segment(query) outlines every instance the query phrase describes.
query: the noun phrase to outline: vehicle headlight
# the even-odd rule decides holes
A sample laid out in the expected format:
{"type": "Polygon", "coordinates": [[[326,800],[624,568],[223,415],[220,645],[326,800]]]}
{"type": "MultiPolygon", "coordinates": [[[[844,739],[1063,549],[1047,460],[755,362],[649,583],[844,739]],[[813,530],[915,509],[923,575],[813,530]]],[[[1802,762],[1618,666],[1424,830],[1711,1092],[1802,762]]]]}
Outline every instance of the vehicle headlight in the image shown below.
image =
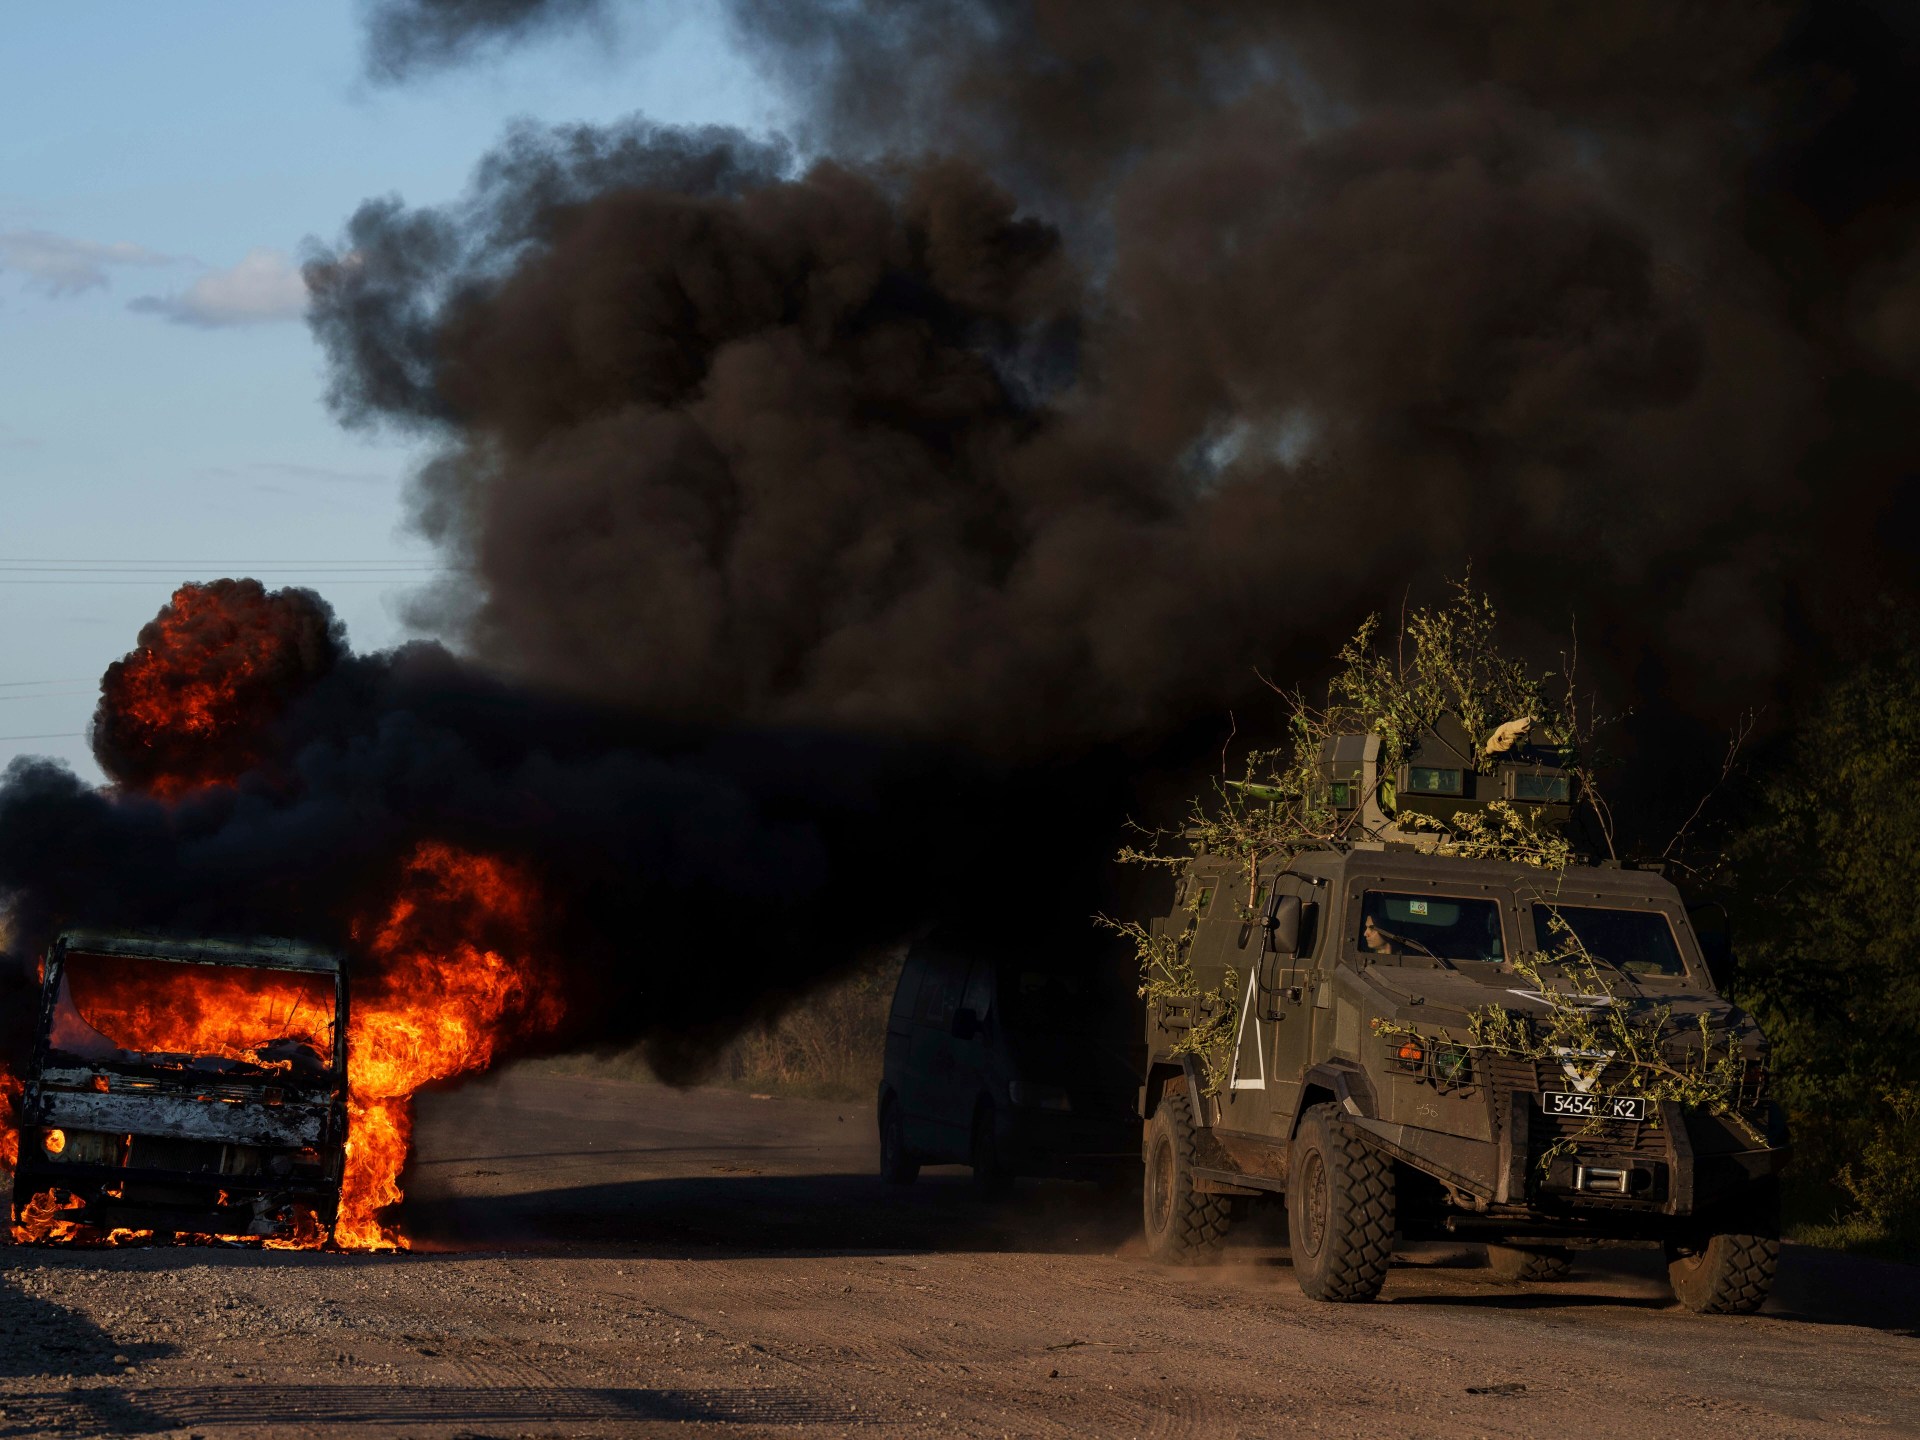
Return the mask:
{"type": "Polygon", "coordinates": [[[1027,1081],[1015,1080],[1009,1083],[1009,1096],[1013,1104],[1025,1108],[1035,1108],[1069,1112],[1072,1108],[1070,1096],[1063,1087],[1037,1084],[1027,1081]]]}
{"type": "Polygon", "coordinates": [[[110,1165],[118,1163],[122,1137],[110,1133],[53,1128],[43,1132],[41,1145],[48,1159],[65,1163],[110,1165]]]}

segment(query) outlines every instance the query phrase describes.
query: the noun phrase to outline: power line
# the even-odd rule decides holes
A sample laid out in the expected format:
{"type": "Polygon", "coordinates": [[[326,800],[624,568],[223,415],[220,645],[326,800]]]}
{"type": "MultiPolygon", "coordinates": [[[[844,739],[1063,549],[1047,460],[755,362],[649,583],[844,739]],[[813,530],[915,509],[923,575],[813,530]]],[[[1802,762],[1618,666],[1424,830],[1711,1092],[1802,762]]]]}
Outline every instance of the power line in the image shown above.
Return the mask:
{"type": "Polygon", "coordinates": [[[75,690],[73,691],[59,691],[41,694],[0,696],[0,703],[27,701],[38,701],[54,699],[71,698],[94,694],[92,690],[75,690]]]}
{"type": "Polygon", "coordinates": [[[30,735],[0,736],[0,743],[61,738],[83,738],[85,732],[61,732],[54,733],[30,735]]]}
{"type": "MultiPolygon", "coordinates": [[[[0,564],[136,566],[195,564],[217,565],[238,563],[231,556],[127,559],[95,556],[63,557],[37,555],[12,557],[0,556],[0,564]]],[[[411,562],[395,559],[363,560],[319,560],[308,558],[274,558],[256,557],[249,563],[265,566],[387,566],[399,564],[431,564],[431,561],[411,562]]]]}
{"type": "Polygon", "coordinates": [[[19,688],[49,685],[88,684],[92,683],[90,677],[74,677],[65,679],[25,681],[0,682],[0,688],[19,688]]]}
{"type": "MultiPolygon", "coordinates": [[[[104,586],[171,587],[180,581],[157,577],[144,580],[44,579],[20,579],[0,577],[0,585],[19,586],[43,585],[50,586],[104,586]]],[[[391,585],[404,583],[402,577],[389,577],[378,579],[362,579],[319,576],[312,578],[314,583],[324,583],[329,586],[362,585],[391,585]]],[[[284,580],[279,583],[299,583],[297,580],[284,580]]]]}
{"type": "MultiPolygon", "coordinates": [[[[231,564],[227,566],[208,565],[209,570],[252,570],[258,574],[320,574],[324,576],[349,574],[454,574],[449,566],[427,566],[423,564],[362,564],[353,568],[342,566],[333,570],[264,564],[231,564]]],[[[51,564],[0,564],[0,574],[176,574],[191,567],[183,564],[51,564]]]]}

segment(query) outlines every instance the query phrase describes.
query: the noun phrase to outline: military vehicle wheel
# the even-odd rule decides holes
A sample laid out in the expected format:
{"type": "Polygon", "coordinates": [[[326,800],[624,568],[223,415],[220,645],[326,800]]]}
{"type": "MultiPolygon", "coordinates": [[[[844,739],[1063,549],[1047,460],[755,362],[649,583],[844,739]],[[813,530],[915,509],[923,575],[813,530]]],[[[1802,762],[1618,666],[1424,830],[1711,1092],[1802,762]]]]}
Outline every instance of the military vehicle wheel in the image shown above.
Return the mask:
{"type": "Polygon", "coordinates": [[[1572,1258],[1564,1247],[1522,1247],[1488,1244],[1486,1248],[1489,1266],[1495,1276],[1503,1280],[1522,1282],[1551,1282],[1565,1279],[1571,1272],[1572,1258]]]}
{"type": "Polygon", "coordinates": [[[1012,1176],[1007,1170],[996,1139],[994,1116],[990,1105],[982,1103],[976,1112],[970,1147],[973,1186],[976,1194],[986,1199],[1004,1195],[1011,1187],[1012,1176]]]}
{"type": "Polygon", "coordinates": [[[1677,1299],[1689,1310],[1703,1314],[1749,1314],[1758,1310],[1771,1292],[1779,1259],[1779,1198],[1777,1189],[1770,1187],[1739,1211],[1718,1217],[1718,1226],[1694,1240],[1669,1240],[1667,1247],[1670,1280],[1677,1299]]]}
{"type": "Polygon", "coordinates": [[[908,1149],[903,1116],[897,1101],[890,1096],[882,1107],[880,1118],[880,1176],[885,1183],[896,1185],[910,1184],[917,1178],[921,1167],[908,1149]]]}
{"type": "Polygon", "coordinates": [[[1383,1285],[1392,1251],[1395,1225],[1395,1199],[1392,1161],[1369,1147],[1335,1104],[1321,1104],[1306,1111],[1293,1146],[1291,1172],[1286,1194],[1290,1251],[1297,1281],[1308,1298],[1339,1303],[1374,1299],[1383,1285]]]}
{"type": "Polygon", "coordinates": [[[1195,1190],[1191,1173],[1196,1142],[1190,1096],[1183,1090],[1171,1090],[1163,1095],[1148,1126],[1143,1185],[1144,1228],[1150,1257],[1164,1264],[1195,1264],[1217,1251],[1226,1237],[1233,1217],[1230,1197],[1195,1190]]]}
{"type": "Polygon", "coordinates": [[[1701,1248],[1690,1253],[1669,1246],[1669,1276],[1676,1296],[1687,1309],[1702,1314],[1749,1314],[1759,1309],[1771,1292],[1779,1256],[1779,1239],[1765,1236],[1715,1234],[1701,1248]]]}

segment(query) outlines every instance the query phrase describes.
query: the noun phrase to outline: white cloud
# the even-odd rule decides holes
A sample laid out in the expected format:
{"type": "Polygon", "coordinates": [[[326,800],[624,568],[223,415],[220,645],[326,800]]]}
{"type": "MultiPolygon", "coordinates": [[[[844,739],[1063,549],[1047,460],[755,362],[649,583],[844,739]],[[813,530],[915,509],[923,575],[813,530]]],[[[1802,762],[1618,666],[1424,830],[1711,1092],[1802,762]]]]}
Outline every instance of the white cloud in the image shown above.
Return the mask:
{"type": "Polygon", "coordinates": [[[175,258],[129,243],[103,243],[72,238],[40,230],[0,231],[0,270],[15,270],[27,276],[29,284],[55,297],[73,296],[109,284],[108,268],[115,266],[157,266],[177,263],[175,258]]]}
{"type": "Polygon", "coordinates": [[[209,328],[276,322],[302,318],[309,298],[299,269],[284,252],[256,247],[229,269],[209,272],[195,280],[186,290],[170,296],[143,296],[130,302],[130,310],[160,315],[173,322],[209,328]]]}

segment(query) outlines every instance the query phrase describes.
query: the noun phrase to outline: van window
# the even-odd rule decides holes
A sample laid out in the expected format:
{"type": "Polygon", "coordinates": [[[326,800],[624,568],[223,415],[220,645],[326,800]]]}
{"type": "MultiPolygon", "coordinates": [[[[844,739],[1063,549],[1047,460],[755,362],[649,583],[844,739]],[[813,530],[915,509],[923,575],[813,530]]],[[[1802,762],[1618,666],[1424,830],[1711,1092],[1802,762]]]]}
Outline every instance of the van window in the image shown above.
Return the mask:
{"type": "Polygon", "coordinates": [[[907,955],[894,995],[890,1015],[891,1021],[907,1022],[916,1014],[921,990],[928,966],[925,951],[913,950],[907,955]]]}
{"type": "Polygon", "coordinates": [[[965,981],[964,964],[952,955],[942,954],[934,957],[922,988],[920,1017],[925,1023],[940,1028],[949,1028],[965,981]]]}
{"type": "Polygon", "coordinates": [[[976,961],[971,968],[961,1002],[962,1008],[970,1009],[978,1021],[983,1022],[987,1019],[993,1000],[993,989],[994,965],[987,961],[976,961]]]}

